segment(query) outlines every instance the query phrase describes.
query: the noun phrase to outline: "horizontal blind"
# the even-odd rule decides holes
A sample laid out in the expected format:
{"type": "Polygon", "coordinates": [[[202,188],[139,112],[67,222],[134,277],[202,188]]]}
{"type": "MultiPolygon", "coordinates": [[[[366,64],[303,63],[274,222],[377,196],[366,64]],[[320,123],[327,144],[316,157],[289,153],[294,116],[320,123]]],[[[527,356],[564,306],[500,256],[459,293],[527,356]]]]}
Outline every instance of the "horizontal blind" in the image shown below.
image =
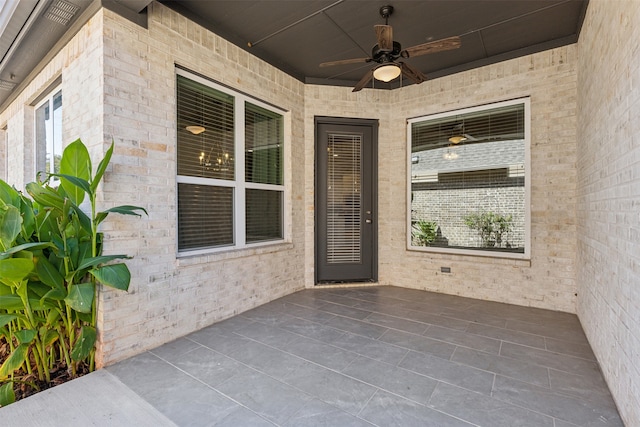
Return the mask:
{"type": "Polygon", "coordinates": [[[524,108],[522,104],[518,104],[470,113],[453,115],[437,119],[428,120],[412,123],[412,153],[433,149],[438,149],[452,145],[448,139],[455,135],[462,135],[468,137],[460,144],[467,145],[492,141],[508,141],[524,138],[524,108]]]}
{"type": "Polygon", "coordinates": [[[233,180],[235,176],[234,165],[234,97],[204,85],[185,78],[179,75],[177,79],[177,101],[178,145],[177,154],[179,175],[229,180],[233,180]],[[199,126],[205,129],[202,133],[195,134],[188,130],[188,126],[199,126]]]}
{"type": "Polygon", "coordinates": [[[178,250],[184,250],[231,245],[234,243],[233,236],[233,188],[178,183],[178,233],[179,237],[178,250]]]}
{"type": "Polygon", "coordinates": [[[437,231],[428,245],[470,249],[494,250],[523,253],[525,244],[525,130],[524,103],[510,105],[419,121],[411,124],[411,192],[412,245],[425,245],[425,239],[417,237],[417,224],[427,222],[434,223],[437,231]],[[449,139],[455,136],[461,137],[459,142],[453,142],[449,139]]]}
{"type": "Polygon", "coordinates": [[[361,157],[362,135],[330,134],[328,138],[327,169],[327,260],[328,264],[356,263],[361,261],[361,169],[361,157]]]}
{"type": "Polygon", "coordinates": [[[283,116],[250,103],[245,103],[245,178],[247,182],[282,185],[283,181],[282,165],[283,155],[283,116]]]}
{"type": "Polygon", "coordinates": [[[246,241],[249,243],[279,239],[283,238],[282,216],[283,204],[283,193],[279,191],[258,190],[254,189],[246,189],[246,241]]]}

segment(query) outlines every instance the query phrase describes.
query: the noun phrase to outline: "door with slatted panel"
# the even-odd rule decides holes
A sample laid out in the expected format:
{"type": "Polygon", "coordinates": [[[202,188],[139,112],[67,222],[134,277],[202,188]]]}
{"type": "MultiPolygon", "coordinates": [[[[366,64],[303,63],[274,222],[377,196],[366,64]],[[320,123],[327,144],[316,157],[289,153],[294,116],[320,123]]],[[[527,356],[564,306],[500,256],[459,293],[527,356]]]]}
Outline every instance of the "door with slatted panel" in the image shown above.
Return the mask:
{"type": "Polygon", "coordinates": [[[377,120],[345,119],[318,117],[316,121],[316,283],[375,281],[377,273],[376,176],[375,164],[376,152],[377,120]]]}

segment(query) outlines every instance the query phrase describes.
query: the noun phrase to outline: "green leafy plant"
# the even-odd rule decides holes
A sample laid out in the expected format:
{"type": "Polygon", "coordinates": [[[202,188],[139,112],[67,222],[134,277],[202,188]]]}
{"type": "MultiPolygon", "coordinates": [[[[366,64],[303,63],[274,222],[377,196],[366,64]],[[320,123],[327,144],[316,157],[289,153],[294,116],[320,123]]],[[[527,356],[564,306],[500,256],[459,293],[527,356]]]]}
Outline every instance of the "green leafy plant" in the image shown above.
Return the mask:
{"type": "Polygon", "coordinates": [[[513,223],[512,215],[505,216],[488,211],[490,212],[474,213],[466,215],[463,219],[466,225],[470,228],[477,231],[482,243],[482,247],[500,247],[502,243],[503,237],[506,233],[512,231],[513,223]]]}
{"type": "Polygon", "coordinates": [[[418,245],[427,246],[431,244],[436,240],[437,234],[437,223],[432,221],[420,220],[416,220],[412,226],[412,237],[414,238],[418,245]]]}
{"type": "Polygon", "coordinates": [[[77,377],[79,366],[91,372],[95,367],[96,317],[96,293],[99,284],[126,291],[130,282],[130,272],[125,263],[115,261],[130,258],[126,255],[102,255],[102,235],[97,229],[110,213],[140,216],[146,210],[140,207],[124,205],[97,212],[96,207],[97,189],[113,154],[113,142],[92,177],[92,164],[87,148],[79,139],[66,147],[60,160],[60,174],[48,174],[44,182],[31,182],[25,188],[31,199],[0,180],[0,343],[9,347],[9,354],[0,368],[0,407],[15,400],[14,383],[39,387],[34,381],[24,381],[17,376],[18,371],[24,373],[26,378],[36,378],[39,384],[51,382],[51,372],[63,366],[71,378],[77,377]],[[53,175],[61,180],[57,188],[48,184],[53,175]],[[87,198],[91,211],[87,214],[80,206],[87,198]]]}

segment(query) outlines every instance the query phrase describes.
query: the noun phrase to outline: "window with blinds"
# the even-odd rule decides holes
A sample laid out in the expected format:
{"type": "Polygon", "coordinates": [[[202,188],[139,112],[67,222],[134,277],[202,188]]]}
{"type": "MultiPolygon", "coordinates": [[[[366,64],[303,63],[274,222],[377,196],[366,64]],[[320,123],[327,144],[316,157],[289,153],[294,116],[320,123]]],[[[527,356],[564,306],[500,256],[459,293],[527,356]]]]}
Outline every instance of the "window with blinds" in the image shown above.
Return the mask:
{"type": "Polygon", "coordinates": [[[283,116],[273,108],[234,91],[182,70],[177,70],[177,137],[178,249],[180,253],[190,253],[231,248],[239,248],[263,242],[284,239],[284,183],[283,158],[284,136],[283,116]]]}
{"type": "Polygon", "coordinates": [[[408,247],[430,251],[475,253],[488,252],[495,256],[527,257],[529,245],[529,186],[528,182],[529,108],[528,98],[505,102],[409,120],[410,148],[409,170],[410,208],[408,247]]]}
{"type": "Polygon", "coordinates": [[[327,179],[327,264],[356,263],[361,261],[361,196],[362,192],[360,179],[362,166],[361,155],[362,135],[336,134],[328,135],[327,179]]]}

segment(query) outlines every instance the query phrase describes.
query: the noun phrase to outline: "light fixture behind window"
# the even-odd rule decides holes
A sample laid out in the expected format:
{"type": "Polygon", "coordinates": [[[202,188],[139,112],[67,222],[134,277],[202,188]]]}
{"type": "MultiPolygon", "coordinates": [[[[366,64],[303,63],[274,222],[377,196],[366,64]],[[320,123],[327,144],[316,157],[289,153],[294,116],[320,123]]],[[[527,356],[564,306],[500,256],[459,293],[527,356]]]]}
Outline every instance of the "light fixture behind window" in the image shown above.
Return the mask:
{"type": "Polygon", "coordinates": [[[198,135],[202,133],[206,130],[205,127],[197,125],[189,125],[191,126],[186,126],[186,130],[190,132],[195,135],[198,135]]]}
{"type": "Polygon", "coordinates": [[[399,66],[393,63],[387,63],[378,67],[373,71],[373,75],[375,79],[385,82],[388,82],[395,79],[401,74],[401,70],[399,66]]]}
{"type": "Polygon", "coordinates": [[[451,136],[448,140],[450,142],[454,144],[458,144],[459,143],[467,140],[468,139],[465,133],[464,122],[463,120],[462,122],[461,122],[454,126],[452,135],[451,136]]]}

